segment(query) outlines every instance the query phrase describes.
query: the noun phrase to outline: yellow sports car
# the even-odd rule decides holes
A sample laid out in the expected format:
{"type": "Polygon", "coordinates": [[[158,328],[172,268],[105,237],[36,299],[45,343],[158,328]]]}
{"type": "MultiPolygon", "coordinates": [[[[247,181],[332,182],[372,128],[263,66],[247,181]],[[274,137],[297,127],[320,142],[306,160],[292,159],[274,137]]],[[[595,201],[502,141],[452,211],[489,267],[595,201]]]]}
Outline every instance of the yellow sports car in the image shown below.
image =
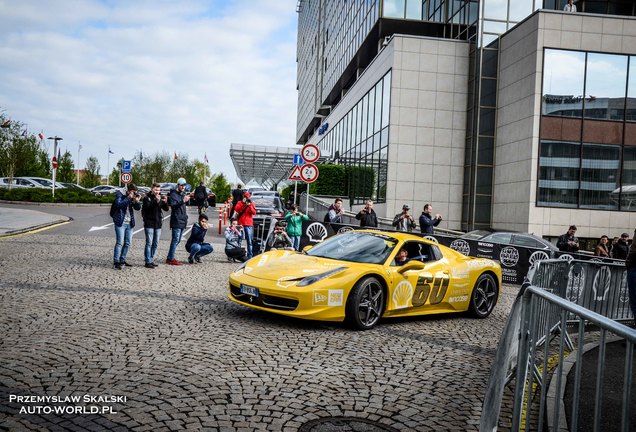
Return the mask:
{"type": "Polygon", "coordinates": [[[275,250],[256,256],[239,267],[229,278],[229,299],[242,305],[270,312],[307,319],[329,321],[347,321],[356,329],[370,329],[383,317],[406,316],[468,311],[473,317],[486,318],[497,304],[502,278],[500,264],[490,259],[467,257],[451,249],[411,234],[360,229],[333,236],[301,253],[287,250],[275,250]]]}

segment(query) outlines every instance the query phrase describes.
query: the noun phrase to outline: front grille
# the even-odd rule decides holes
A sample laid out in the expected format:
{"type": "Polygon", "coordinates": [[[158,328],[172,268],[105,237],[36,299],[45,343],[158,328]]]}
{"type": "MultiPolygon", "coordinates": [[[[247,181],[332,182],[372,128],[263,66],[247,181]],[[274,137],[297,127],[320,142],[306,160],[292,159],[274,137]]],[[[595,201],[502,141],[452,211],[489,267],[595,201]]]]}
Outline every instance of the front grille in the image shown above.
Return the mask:
{"type": "Polygon", "coordinates": [[[239,301],[262,307],[264,308],[289,311],[297,308],[299,302],[296,300],[280,297],[260,294],[257,298],[240,292],[240,288],[234,285],[230,284],[230,290],[233,297],[239,301]]]}

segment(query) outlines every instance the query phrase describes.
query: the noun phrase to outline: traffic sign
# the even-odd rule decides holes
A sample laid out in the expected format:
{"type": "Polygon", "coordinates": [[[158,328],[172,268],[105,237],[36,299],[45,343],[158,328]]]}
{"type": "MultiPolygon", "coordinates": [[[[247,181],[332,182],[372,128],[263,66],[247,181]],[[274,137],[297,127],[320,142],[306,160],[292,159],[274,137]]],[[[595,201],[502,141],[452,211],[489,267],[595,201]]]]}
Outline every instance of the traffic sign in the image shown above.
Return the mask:
{"type": "Polygon", "coordinates": [[[126,184],[132,182],[132,174],[128,172],[122,172],[120,176],[120,178],[121,182],[126,184]]]}
{"type": "Polygon", "coordinates": [[[122,173],[127,173],[131,171],[131,169],[132,165],[130,160],[123,160],[122,163],[122,170],[121,168],[122,173]]]}
{"type": "Polygon", "coordinates": [[[300,154],[294,154],[293,157],[293,164],[296,165],[303,165],[304,163],[304,161],[300,154]]]}
{"type": "Polygon", "coordinates": [[[300,169],[300,175],[303,181],[307,183],[311,183],[315,181],[318,177],[319,173],[318,167],[313,164],[309,163],[301,166],[300,169]]]}
{"type": "Polygon", "coordinates": [[[290,180],[292,180],[297,181],[302,180],[300,166],[296,165],[295,165],[291,173],[288,178],[290,180]]]}
{"type": "Polygon", "coordinates": [[[305,162],[312,163],[318,160],[320,156],[320,151],[318,147],[313,144],[305,144],[302,148],[301,155],[305,162]]]}
{"type": "Polygon", "coordinates": [[[52,159],[52,168],[55,169],[58,167],[58,162],[56,156],[54,155],[52,159]]]}

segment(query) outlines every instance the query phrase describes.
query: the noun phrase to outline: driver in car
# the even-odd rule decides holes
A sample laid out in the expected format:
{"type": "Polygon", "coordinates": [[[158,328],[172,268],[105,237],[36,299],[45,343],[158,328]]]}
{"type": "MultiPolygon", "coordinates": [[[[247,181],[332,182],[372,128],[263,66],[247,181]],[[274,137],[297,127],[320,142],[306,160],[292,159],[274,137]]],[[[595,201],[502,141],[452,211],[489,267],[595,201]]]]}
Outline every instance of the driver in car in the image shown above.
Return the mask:
{"type": "Polygon", "coordinates": [[[398,253],[395,259],[395,262],[397,266],[401,266],[405,264],[409,261],[408,254],[408,250],[407,252],[406,248],[401,248],[398,253]]]}

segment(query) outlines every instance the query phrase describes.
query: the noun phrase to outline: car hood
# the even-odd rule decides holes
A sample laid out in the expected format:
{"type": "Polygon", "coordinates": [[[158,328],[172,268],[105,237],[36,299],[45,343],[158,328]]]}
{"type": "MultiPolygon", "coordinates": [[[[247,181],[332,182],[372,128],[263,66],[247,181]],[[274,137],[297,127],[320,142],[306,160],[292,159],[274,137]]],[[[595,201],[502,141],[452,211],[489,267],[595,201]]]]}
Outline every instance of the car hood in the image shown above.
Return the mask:
{"type": "Polygon", "coordinates": [[[299,280],[305,277],[320,274],[339,267],[348,267],[351,263],[309,256],[304,254],[286,250],[278,250],[264,253],[253,258],[247,262],[243,272],[254,278],[273,281],[288,280],[299,280]]]}

